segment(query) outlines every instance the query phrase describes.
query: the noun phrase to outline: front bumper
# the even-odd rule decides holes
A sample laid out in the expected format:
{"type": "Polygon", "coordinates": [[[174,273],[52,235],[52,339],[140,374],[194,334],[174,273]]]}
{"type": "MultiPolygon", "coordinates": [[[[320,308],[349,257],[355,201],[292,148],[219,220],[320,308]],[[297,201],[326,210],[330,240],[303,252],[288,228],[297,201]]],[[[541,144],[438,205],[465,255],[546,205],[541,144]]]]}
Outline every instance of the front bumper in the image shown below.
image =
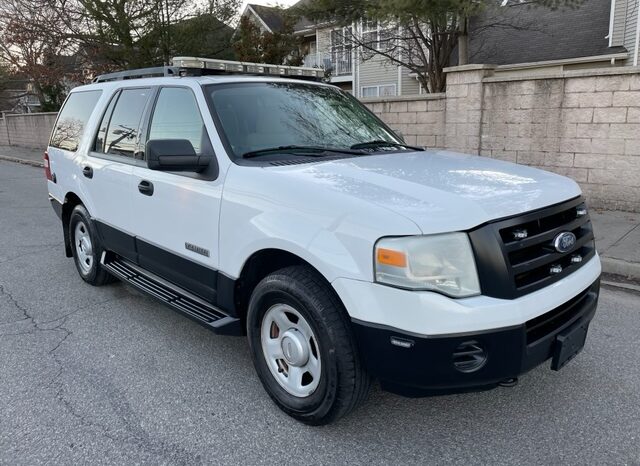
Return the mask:
{"type": "Polygon", "coordinates": [[[561,305],[520,325],[492,330],[430,337],[414,334],[389,327],[353,320],[353,327],[363,359],[370,373],[379,379],[384,389],[408,396],[415,396],[494,387],[503,380],[517,377],[552,357],[558,334],[576,325],[588,326],[595,313],[599,292],[599,278],[592,285],[561,305]],[[484,349],[487,358],[483,365],[472,371],[464,372],[456,367],[456,350],[471,342],[484,349]]]}

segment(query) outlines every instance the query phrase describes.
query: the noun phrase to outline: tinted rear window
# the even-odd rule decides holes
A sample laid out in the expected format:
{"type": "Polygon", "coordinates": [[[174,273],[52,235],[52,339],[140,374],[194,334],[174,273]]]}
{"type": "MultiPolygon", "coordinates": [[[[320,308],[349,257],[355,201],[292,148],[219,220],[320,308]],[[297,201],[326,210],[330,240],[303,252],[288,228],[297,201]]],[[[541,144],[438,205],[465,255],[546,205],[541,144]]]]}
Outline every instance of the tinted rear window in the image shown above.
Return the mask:
{"type": "Polygon", "coordinates": [[[72,93],[68,98],[63,107],[58,117],[50,142],[50,146],[70,151],[76,151],[84,131],[86,125],[102,92],[99,90],[72,93]]]}

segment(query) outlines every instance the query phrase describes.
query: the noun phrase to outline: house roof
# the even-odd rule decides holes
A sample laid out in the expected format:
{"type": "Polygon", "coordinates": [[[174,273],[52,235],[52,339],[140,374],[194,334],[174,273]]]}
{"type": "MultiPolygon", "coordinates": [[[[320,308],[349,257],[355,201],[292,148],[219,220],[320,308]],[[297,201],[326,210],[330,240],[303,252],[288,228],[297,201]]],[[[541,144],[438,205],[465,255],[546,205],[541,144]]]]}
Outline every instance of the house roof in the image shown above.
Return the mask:
{"type": "MultiPolygon", "coordinates": [[[[246,7],[251,9],[271,32],[277,32],[282,30],[284,26],[283,10],[281,8],[259,5],[250,3],[246,7]]],[[[299,32],[310,29],[315,27],[315,22],[305,17],[299,17],[294,27],[294,32],[299,32]]],[[[313,0],[300,0],[290,7],[290,10],[295,12],[295,9],[305,6],[313,0]]]]}
{"type": "Polygon", "coordinates": [[[276,32],[282,30],[284,23],[284,19],[282,15],[282,11],[280,8],[260,5],[254,4],[248,4],[247,7],[252,9],[255,13],[263,22],[268,28],[272,32],[276,32]]]}
{"type": "MultiPolygon", "coordinates": [[[[315,28],[317,23],[303,16],[301,16],[296,23],[294,27],[294,31],[298,32],[314,28],[315,28]]],[[[314,0],[300,0],[290,7],[294,11],[297,9],[304,8],[314,0]]]]}
{"type": "Polygon", "coordinates": [[[586,0],[577,8],[563,8],[554,10],[525,3],[515,3],[492,10],[471,21],[470,63],[489,63],[498,65],[555,60],[611,54],[627,51],[624,47],[608,47],[610,0],[586,0]]]}

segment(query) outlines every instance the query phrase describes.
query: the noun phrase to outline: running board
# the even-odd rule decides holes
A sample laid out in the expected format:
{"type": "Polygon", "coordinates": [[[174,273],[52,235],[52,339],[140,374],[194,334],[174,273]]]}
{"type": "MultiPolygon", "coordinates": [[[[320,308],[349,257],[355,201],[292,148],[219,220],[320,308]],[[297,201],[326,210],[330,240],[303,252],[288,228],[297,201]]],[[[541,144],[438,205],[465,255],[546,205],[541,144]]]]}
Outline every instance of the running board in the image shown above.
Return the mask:
{"type": "Polygon", "coordinates": [[[222,311],[206,301],[146,270],[110,252],[104,251],[101,258],[101,265],[115,277],[158,299],[179,312],[218,334],[239,336],[243,334],[241,323],[239,319],[229,316],[222,311]]]}

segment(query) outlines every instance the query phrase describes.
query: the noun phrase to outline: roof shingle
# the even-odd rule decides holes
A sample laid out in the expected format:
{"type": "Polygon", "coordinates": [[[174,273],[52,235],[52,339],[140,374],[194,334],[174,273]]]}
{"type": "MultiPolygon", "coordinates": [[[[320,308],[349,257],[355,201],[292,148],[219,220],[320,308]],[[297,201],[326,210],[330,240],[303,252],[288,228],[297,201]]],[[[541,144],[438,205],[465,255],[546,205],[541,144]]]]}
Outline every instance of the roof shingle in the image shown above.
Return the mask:
{"type": "Polygon", "coordinates": [[[610,2],[606,0],[586,0],[579,8],[567,8],[554,10],[529,4],[514,4],[491,11],[471,21],[470,63],[489,63],[498,65],[567,59],[601,55],[627,51],[622,47],[608,47],[610,2]],[[491,23],[495,26],[487,27],[491,23]]]}

